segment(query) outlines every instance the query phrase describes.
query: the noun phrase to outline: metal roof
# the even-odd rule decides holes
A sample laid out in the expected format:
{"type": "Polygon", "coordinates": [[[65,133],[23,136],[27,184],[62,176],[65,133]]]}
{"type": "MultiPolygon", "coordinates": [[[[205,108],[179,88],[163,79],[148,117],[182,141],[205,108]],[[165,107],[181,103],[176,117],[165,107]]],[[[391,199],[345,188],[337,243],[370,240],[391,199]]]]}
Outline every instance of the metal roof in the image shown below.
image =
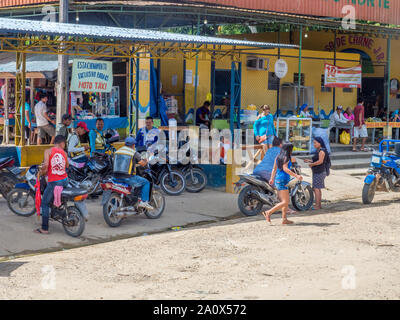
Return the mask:
{"type": "Polygon", "coordinates": [[[37,21],[17,19],[0,18],[0,33],[17,34],[51,35],[60,36],[87,37],[97,39],[122,40],[136,42],[176,42],[183,43],[208,44],[248,47],[269,48],[298,48],[298,46],[293,45],[258,42],[223,38],[181,34],[172,33],[149,30],[111,27],[95,25],[90,25],[63,23],[43,21],[37,21]]]}
{"type": "MultiPolygon", "coordinates": [[[[58,60],[57,56],[47,55],[42,55],[38,54],[36,55],[27,55],[26,60],[26,72],[52,72],[58,69],[58,60]]],[[[5,72],[10,73],[15,73],[16,71],[15,53],[0,53],[0,74],[5,72]]],[[[69,63],[72,63],[72,59],[69,57],[69,63]]]]}

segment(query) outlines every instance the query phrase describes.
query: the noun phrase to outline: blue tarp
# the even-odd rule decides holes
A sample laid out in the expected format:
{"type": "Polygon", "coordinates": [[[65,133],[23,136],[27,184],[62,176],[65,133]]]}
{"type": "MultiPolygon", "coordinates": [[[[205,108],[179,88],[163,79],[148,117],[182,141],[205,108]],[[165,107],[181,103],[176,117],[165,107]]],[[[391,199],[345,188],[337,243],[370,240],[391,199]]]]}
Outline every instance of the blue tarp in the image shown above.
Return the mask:
{"type": "MultiPolygon", "coordinates": [[[[104,120],[104,130],[111,128],[112,129],[124,128],[128,127],[128,118],[126,117],[121,117],[117,118],[103,118],[104,120]]],[[[76,127],[78,122],[82,121],[86,123],[88,127],[89,130],[92,130],[96,128],[96,122],[97,118],[93,119],[83,120],[77,120],[73,121],[73,125],[74,129],[76,127]]]]}
{"type": "Polygon", "coordinates": [[[163,126],[167,126],[168,125],[167,108],[164,98],[160,95],[159,102],[158,104],[157,102],[157,98],[158,82],[156,69],[155,69],[153,60],[150,60],[150,116],[154,118],[158,118],[158,106],[160,110],[161,125],[163,126]]]}

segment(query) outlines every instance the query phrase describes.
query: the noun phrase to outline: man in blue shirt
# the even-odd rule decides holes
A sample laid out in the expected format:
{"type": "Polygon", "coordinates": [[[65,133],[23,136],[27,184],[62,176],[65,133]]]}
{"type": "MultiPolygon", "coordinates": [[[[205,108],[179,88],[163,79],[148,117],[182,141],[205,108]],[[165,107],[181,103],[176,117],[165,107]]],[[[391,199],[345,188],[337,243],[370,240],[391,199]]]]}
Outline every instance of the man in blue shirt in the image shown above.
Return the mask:
{"type": "Polygon", "coordinates": [[[260,164],[258,164],[254,170],[253,174],[256,175],[260,176],[261,178],[267,182],[270,180],[274,165],[275,161],[281,150],[282,142],[281,138],[275,137],[272,143],[272,148],[269,149],[266,153],[263,159],[260,164]]]}
{"type": "MultiPolygon", "coordinates": [[[[33,128],[32,127],[32,121],[31,108],[29,102],[30,98],[29,95],[26,95],[25,108],[25,137],[29,142],[30,137],[30,133],[33,128]]],[[[21,119],[22,117],[22,109],[21,107],[20,114],[21,119]]]]}
{"type": "Polygon", "coordinates": [[[97,118],[96,123],[96,129],[90,131],[89,135],[90,145],[90,155],[92,156],[94,152],[101,153],[105,153],[106,149],[106,142],[104,136],[103,138],[104,120],[101,118],[97,118]]]}
{"type": "Polygon", "coordinates": [[[158,141],[159,135],[159,131],[154,125],[153,118],[149,116],[150,117],[146,117],[145,123],[145,127],[140,129],[139,129],[138,133],[136,137],[136,147],[142,147],[144,146],[148,148],[153,145],[158,141]]]}

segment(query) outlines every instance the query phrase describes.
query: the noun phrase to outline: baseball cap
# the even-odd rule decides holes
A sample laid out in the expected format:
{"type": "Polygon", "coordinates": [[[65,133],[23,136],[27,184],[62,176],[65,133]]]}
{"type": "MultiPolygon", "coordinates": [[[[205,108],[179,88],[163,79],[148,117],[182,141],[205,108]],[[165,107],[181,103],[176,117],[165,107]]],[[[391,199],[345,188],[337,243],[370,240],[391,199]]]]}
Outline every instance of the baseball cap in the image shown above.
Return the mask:
{"type": "Polygon", "coordinates": [[[336,109],[342,110],[343,108],[344,107],[340,105],[336,107],[338,108],[336,109]]]}
{"type": "Polygon", "coordinates": [[[87,125],[85,122],[82,121],[78,123],[77,126],[77,127],[81,127],[82,128],[87,132],[89,132],[87,125]]]}
{"type": "Polygon", "coordinates": [[[125,145],[127,146],[131,146],[136,144],[136,141],[135,137],[127,137],[125,140],[125,145]]]}

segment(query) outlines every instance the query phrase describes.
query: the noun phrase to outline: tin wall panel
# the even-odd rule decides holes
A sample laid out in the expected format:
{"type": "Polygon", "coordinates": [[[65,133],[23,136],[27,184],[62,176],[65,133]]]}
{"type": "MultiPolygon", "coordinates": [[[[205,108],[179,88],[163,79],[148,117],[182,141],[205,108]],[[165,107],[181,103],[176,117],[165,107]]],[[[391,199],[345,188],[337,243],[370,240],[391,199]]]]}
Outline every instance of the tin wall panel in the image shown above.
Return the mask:
{"type": "Polygon", "coordinates": [[[300,14],[329,17],[335,17],[339,18],[344,16],[341,9],[346,5],[350,4],[354,6],[356,10],[356,19],[373,21],[377,22],[395,24],[400,24],[400,0],[186,0],[187,2],[208,3],[218,5],[235,7],[248,9],[263,10],[286,13],[300,14]]]}
{"type": "Polygon", "coordinates": [[[28,5],[39,4],[48,3],[53,2],[54,3],[59,1],[53,0],[0,0],[0,7],[12,7],[28,5]]]}

